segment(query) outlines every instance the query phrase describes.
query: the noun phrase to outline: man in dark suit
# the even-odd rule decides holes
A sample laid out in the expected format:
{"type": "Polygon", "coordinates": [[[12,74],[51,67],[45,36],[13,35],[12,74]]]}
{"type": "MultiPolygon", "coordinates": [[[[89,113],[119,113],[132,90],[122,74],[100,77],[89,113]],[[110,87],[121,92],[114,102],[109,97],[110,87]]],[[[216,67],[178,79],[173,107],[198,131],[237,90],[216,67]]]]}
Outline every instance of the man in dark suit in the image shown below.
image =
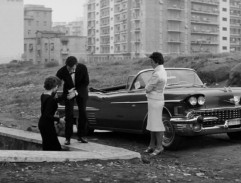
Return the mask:
{"type": "Polygon", "coordinates": [[[87,143],[87,142],[83,137],[87,119],[86,114],[86,105],[88,97],[88,93],[89,77],[88,73],[87,68],[84,64],[78,63],[76,57],[72,56],[70,56],[66,59],[66,63],[65,66],[64,66],[58,70],[56,76],[62,80],[63,80],[64,84],[63,89],[63,94],[62,96],[65,102],[65,119],[66,123],[65,128],[65,136],[66,138],[65,145],[69,145],[70,143],[70,139],[73,133],[73,129],[74,117],[73,118],[74,110],[74,103],[75,99],[78,106],[79,114],[77,128],[78,141],[82,142],[83,143],[87,143]]]}

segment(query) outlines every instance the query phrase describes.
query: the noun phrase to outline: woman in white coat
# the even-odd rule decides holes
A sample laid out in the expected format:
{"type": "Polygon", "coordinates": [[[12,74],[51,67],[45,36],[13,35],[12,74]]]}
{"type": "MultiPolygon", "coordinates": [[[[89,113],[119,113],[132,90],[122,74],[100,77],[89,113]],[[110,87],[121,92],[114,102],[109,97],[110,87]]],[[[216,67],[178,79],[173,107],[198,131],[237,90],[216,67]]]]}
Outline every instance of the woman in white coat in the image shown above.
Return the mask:
{"type": "Polygon", "coordinates": [[[163,56],[161,53],[157,52],[153,52],[150,56],[151,65],[154,69],[154,71],[148,83],[145,88],[148,102],[148,116],[147,125],[146,129],[150,131],[151,138],[150,139],[150,143],[148,147],[145,151],[147,153],[151,153],[151,156],[155,156],[159,154],[164,150],[162,146],[162,143],[163,133],[165,130],[162,119],[162,114],[164,103],[164,90],[166,85],[167,79],[167,75],[164,66],[163,67],[164,61],[163,56]]]}

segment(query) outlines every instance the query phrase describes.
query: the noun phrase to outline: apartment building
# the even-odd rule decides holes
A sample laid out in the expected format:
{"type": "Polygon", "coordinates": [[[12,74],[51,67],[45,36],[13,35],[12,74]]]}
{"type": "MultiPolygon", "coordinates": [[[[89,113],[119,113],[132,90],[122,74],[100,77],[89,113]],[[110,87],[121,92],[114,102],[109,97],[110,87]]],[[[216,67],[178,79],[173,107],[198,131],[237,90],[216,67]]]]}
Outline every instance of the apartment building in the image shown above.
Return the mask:
{"type": "Polygon", "coordinates": [[[25,5],[24,10],[24,37],[27,38],[31,38],[36,37],[36,32],[39,31],[51,31],[52,25],[52,9],[50,8],[48,8],[42,5],[25,5]]]}
{"type": "Polygon", "coordinates": [[[94,56],[113,58],[124,57],[141,57],[154,51],[160,51],[165,54],[178,54],[201,53],[206,53],[210,52],[215,53],[234,51],[240,50],[240,18],[241,14],[240,7],[240,0],[150,0],[146,1],[142,0],[89,0],[86,6],[88,44],[87,48],[89,53],[94,56]]]}
{"type": "Polygon", "coordinates": [[[87,6],[87,22],[88,46],[87,48],[89,53],[94,56],[109,58],[129,58],[142,57],[155,51],[161,51],[164,53],[176,53],[176,54],[189,52],[190,48],[190,38],[187,27],[188,21],[188,0],[174,0],[164,1],[150,0],[146,1],[138,0],[89,0],[87,6]]]}
{"type": "Polygon", "coordinates": [[[53,31],[57,31],[64,32],[66,35],[71,36],[87,36],[85,35],[84,26],[84,20],[81,16],[79,19],[78,17],[75,21],[67,22],[54,22],[53,25],[52,29],[53,31]]]}
{"type": "Polygon", "coordinates": [[[12,60],[21,60],[21,59],[23,52],[23,41],[24,29],[23,27],[24,23],[23,19],[24,21],[23,8],[24,10],[23,0],[1,0],[0,3],[0,26],[1,24],[0,33],[0,64],[9,62],[12,60]]]}
{"type": "MultiPolygon", "coordinates": [[[[191,0],[191,32],[191,53],[202,52],[208,52],[217,53],[219,49],[219,13],[219,0],[205,0],[207,1],[199,0],[191,0]]],[[[226,16],[225,19],[227,20],[226,16]]]]}
{"type": "Polygon", "coordinates": [[[233,52],[237,51],[241,51],[241,1],[239,0],[230,0],[230,51],[233,52]]]}
{"type": "Polygon", "coordinates": [[[71,55],[75,56],[79,59],[86,59],[86,37],[81,36],[83,28],[79,23],[81,21],[75,22],[71,22],[67,27],[65,22],[55,23],[54,29],[52,26],[52,9],[45,7],[42,5],[26,5],[24,9],[24,59],[31,62],[35,64],[43,64],[49,62],[59,62],[60,65],[64,64],[67,57],[71,55]]]}
{"type": "Polygon", "coordinates": [[[26,60],[34,63],[35,64],[39,64],[54,61],[58,61],[58,63],[61,59],[59,50],[61,49],[60,46],[60,37],[64,35],[65,34],[57,32],[49,31],[36,31],[36,36],[34,37],[29,38],[25,38],[25,45],[24,45],[26,60]]]}
{"type": "Polygon", "coordinates": [[[37,31],[36,33],[36,37],[34,38],[25,38],[25,50],[26,60],[33,62],[35,64],[43,64],[49,62],[57,62],[61,65],[65,64],[65,61],[68,56],[74,56],[80,60],[81,59],[86,59],[86,37],[82,36],[67,36],[63,33],[54,31],[37,31]]]}

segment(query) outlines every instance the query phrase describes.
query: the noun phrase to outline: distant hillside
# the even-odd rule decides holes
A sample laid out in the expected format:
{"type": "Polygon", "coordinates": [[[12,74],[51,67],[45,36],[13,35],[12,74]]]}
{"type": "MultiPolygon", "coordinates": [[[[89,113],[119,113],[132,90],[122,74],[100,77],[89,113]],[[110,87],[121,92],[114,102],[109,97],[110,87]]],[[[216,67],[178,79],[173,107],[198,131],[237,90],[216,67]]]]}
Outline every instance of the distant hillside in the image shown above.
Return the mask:
{"type": "Polygon", "coordinates": [[[236,66],[241,63],[241,53],[237,54],[212,54],[189,56],[181,56],[174,58],[167,58],[167,62],[165,65],[169,67],[186,67],[195,69],[203,81],[209,84],[217,83],[221,82],[226,81],[229,79],[229,75],[232,69],[236,66]]]}

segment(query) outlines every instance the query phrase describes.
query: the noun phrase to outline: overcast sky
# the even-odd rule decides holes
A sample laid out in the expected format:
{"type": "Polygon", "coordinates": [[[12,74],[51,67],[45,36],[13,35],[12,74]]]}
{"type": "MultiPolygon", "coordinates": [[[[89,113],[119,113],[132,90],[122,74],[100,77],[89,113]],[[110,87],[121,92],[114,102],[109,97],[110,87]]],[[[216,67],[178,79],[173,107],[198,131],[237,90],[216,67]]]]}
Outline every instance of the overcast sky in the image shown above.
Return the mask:
{"type": "Polygon", "coordinates": [[[85,0],[24,0],[24,4],[32,4],[43,5],[46,7],[52,8],[52,18],[53,22],[66,22],[73,21],[78,17],[82,17],[83,15],[83,7],[85,0]]]}

